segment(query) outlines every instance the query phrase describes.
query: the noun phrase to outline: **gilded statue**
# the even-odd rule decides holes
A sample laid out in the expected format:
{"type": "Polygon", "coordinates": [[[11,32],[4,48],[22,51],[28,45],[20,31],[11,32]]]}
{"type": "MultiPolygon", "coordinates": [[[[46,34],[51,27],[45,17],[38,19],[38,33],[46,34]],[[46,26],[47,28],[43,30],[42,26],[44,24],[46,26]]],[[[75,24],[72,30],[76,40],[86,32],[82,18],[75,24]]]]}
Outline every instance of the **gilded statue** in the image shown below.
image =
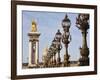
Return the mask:
{"type": "Polygon", "coordinates": [[[37,30],[37,25],[35,21],[32,21],[32,25],[31,30],[32,32],[36,32],[37,30]]]}

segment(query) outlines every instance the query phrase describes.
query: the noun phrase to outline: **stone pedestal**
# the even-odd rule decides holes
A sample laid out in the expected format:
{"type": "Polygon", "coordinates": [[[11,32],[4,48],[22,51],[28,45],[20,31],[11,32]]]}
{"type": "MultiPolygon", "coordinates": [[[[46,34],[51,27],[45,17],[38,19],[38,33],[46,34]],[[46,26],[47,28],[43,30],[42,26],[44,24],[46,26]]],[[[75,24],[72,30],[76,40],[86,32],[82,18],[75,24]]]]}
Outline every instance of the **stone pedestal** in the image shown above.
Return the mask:
{"type": "Polygon", "coordinates": [[[89,48],[85,47],[86,48],[83,47],[81,48],[80,49],[81,58],[79,60],[80,63],[79,66],[88,66],[89,64],[89,56],[88,58],[89,52],[89,48]]]}
{"type": "Polygon", "coordinates": [[[40,33],[36,32],[30,32],[28,33],[29,39],[29,56],[28,67],[37,67],[39,62],[39,39],[40,33]]]}
{"type": "Polygon", "coordinates": [[[66,67],[70,66],[69,56],[70,58],[70,56],[66,54],[64,56],[64,67],[66,67]]]}

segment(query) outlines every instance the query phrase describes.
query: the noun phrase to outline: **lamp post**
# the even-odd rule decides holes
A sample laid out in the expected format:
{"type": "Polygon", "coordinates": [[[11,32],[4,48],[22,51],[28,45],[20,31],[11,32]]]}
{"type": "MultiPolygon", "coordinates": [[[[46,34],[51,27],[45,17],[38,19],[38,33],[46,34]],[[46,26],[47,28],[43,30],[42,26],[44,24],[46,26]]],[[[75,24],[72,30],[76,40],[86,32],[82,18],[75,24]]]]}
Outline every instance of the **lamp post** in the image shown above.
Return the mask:
{"type": "Polygon", "coordinates": [[[87,31],[89,28],[89,22],[88,24],[89,18],[89,14],[79,14],[77,18],[76,19],[76,27],[81,30],[82,34],[82,47],[80,47],[80,51],[81,57],[79,60],[80,64],[78,65],[83,66],[89,65],[89,56],[88,58],[89,53],[89,49],[87,45],[87,37],[86,39],[87,35],[87,31]]]}
{"type": "Polygon", "coordinates": [[[57,63],[57,64],[59,67],[61,63],[60,52],[61,48],[62,50],[61,39],[62,35],[59,29],[58,30],[55,36],[56,41],[56,45],[58,54],[57,63]]]}
{"type": "Polygon", "coordinates": [[[48,67],[52,65],[50,64],[52,64],[50,60],[51,60],[51,58],[53,51],[52,52],[53,47],[51,45],[50,48],[48,50],[47,56],[45,58],[45,62],[44,66],[48,67]]]}
{"type": "Polygon", "coordinates": [[[54,38],[53,42],[52,40],[52,46],[51,44],[53,55],[52,57],[54,57],[53,64],[56,65],[56,53],[57,49],[56,44],[57,44],[57,40],[54,38]]]}
{"type": "Polygon", "coordinates": [[[51,64],[51,56],[52,50],[53,49],[49,48],[47,58],[46,62],[48,66],[49,68],[51,64]]]}
{"type": "Polygon", "coordinates": [[[65,51],[64,60],[64,66],[69,66],[69,61],[70,63],[69,59],[70,55],[68,53],[68,44],[69,44],[71,40],[71,36],[69,31],[71,24],[71,23],[66,13],[64,20],[63,18],[62,22],[62,26],[64,33],[63,31],[62,37],[62,41],[65,47],[65,51]]]}
{"type": "Polygon", "coordinates": [[[56,60],[55,56],[53,60],[53,57],[56,53],[57,52],[56,43],[56,39],[54,37],[54,40],[53,40],[51,45],[49,49],[48,48],[48,53],[45,60],[46,60],[45,65],[49,67],[49,66],[52,67],[54,63],[55,64],[56,64],[56,60]]]}

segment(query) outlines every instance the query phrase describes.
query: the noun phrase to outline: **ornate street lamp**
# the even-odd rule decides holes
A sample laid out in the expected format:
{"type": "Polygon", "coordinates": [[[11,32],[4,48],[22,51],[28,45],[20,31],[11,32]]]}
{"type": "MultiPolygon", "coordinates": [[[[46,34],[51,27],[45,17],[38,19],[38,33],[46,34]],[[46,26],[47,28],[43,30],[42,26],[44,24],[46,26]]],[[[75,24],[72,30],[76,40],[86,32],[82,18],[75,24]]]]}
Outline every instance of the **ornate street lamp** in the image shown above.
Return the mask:
{"type": "Polygon", "coordinates": [[[56,48],[56,42],[55,38],[52,42],[52,43],[49,49],[48,50],[48,54],[46,58],[47,58],[46,60],[46,64],[48,64],[48,66],[51,66],[49,67],[53,66],[54,62],[56,65],[56,59],[53,59],[53,57],[56,53],[57,49],[56,48]]]}
{"type": "Polygon", "coordinates": [[[82,47],[80,47],[80,51],[81,57],[79,60],[80,64],[78,65],[83,66],[89,65],[89,56],[88,58],[89,54],[89,49],[87,45],[87,39],[86,39],[88,31],[87,33],[87,31],[89,28],[89,14],[79,14],[77,18],[76,19],[76,27],[81,30],[82,34],[82,47]]]}
{"type": "Polygon", "coordinates": [[[64,33],[62,35],[62,41],[65,47],[65,51],[64,60],[64,66],[69,66],[70,64],[68,63],[70,63],[69,59],[70,55],[68,53],[68,44],[69,44],[71,40],[71,36],[69,31],[71,24],[71,23],[67,15],[67,13],[65,17],[62,21],[62,25],[64,33]]]}
{"type": "Polygon", "coordinates": [[[62,50],[61,39],[62,35],[59,29],[58,30],[55,36],[56,41],[56,45],[58,54],[57,63],[57,64],[59,67],[61,63],[60,52],[61,48],[62,50]]]}
{"type": "Polygon", "coordinates": [[[52,52],[53,54],[52,50],[51,45],[48,52],[49,53],[47,62],[50,67],[52,64],[52,60],[53,62],[52,55],[53,55],[52,52]]]}
{"type": "Polygon", "coordinates": [[[50,47],[48,50],[47,57],[46,55],[45,60],[44,67],[49,67],[51,65],[51,61],[50,60],[53,53],[52,49],[54,48],[51,46],[50,47]]]}
{"type": "Polygon", "coordinates": [[[66,13],[65,17],[62,22],[62,25],[64,32],[69,32],[69,29],[71,25],[71,23],[66,13]]]}
{"type": "Polygon", "coordinates": [[[56,44],[57,46],[57,41],[54,37],[54,40],[52,42],[52,46],[51,44],[53,54],[52,59],[54,57],[53,63],[55,67],[56,63],[56,55],[57,49],[56,44]]]}

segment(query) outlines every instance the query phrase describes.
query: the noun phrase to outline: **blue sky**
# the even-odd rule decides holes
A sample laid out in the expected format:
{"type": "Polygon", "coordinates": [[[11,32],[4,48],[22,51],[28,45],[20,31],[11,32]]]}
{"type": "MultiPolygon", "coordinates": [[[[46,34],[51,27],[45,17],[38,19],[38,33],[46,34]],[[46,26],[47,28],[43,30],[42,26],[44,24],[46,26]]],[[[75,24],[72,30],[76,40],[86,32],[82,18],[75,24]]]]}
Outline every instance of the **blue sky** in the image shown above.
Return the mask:
{"type": "MultiPolygon", "coordinates": [[[[62,33],[63,31],[63,27],[62,29],[61,23],[64,18],[66,14],[65,12],[46,12],[42,11],[44,12],[34,11],[22,11],[22,20],[23,18],[22,24],[23,32],[22,30],[23,35],[22,33],[23,39],[23,49],[22,47],[23,51],[23,58],[22,58],[25,63],[28,61],[28,42],[29,38],[28,36],[28,32],[30,32],[31,28],[31,24],[32,20],[35,20],[37,24],[38,32],[42,33],[41,34],[39,38],[39,61],[43,61],[42,60],[43,49],[48,45],[48,48],[51,44],[52,40],[53,40],[56,33],[59,28],[62,33]]],[[[78,60],[80,56],[80,53],[79,48],[82,44],[82,40],[81,31],[75,26],[76,18],[78,14],[74,13],[67,13],[68,16],[71,21],[71,23],[70,32],[72,37],[72,41],[70,42],[68,50],[70,55],[70,60],[78,60]]],[[[63,50],[62,48],[60,55],[61,55],[61,59],[63,62],[63,57],[65,53],[64,48],[64,46],[62,42],[63,50]]],[[[89,48],[89,39],[90,35],[88,30],[87,40],[88,46],[89,48]]]]}

